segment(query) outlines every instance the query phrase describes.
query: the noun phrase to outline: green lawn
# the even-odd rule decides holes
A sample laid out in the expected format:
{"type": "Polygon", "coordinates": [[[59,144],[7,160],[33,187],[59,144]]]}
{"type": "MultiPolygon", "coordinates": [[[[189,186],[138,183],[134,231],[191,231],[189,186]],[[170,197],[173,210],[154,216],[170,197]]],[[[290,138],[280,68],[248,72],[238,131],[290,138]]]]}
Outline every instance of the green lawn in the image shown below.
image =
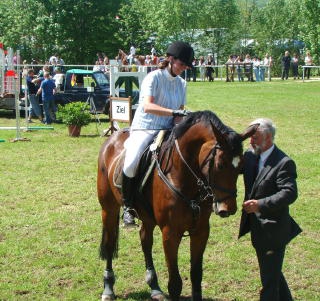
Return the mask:
{"type": "MultiPolygon", "coordinates": [[[[64,124],[54,124],[54,130],[42,130],[20,133],[23,138],[30,138],[29,142],[8,142],[17,135],[15,131],[0,130],[0,138],[7,141],[0,143],[1,173],[0,190],[0,300],[79,300],[99,300],[103,287],[102,279],[105,264],[97,257],[101,234],[100,209],[96,195],[96,171],[98,151],[105,138],[100,138],[99,133],[109,126],[104,118],[100,127],[94,121],[87,127],[83,128],[81,138],[69,138],[64,124]]],[[[188,110],[208,109],[214,111],[227,124],[240,132],[254,119],[261,116],[273,119],[277,126],[276,144],[296,161],[298,170],[299,199],[291,206],[291,214],[304,230],[288,247],[284,265],[284,272],[296,300],[320,300],[320,234],[319,213],[320,209],[319,142],[320,82],[297,82],[291,80],[259,83],[196,82],[188,84],[188,110]]],[[[240,214],[239,210],[234,216],[224,219],[211,215],[211,232],[204,259],[203,296],[208,301],[257,300],[260,284],[256,258],[248,236],[238,241],[237,237],[240,214]]],[[[144,263],[137,230],[128,230],[121,228],[119,258],[114,265],[116,280],[115,290],[119,300],[148,300],[148,288],[144,281],[144,263]]],[[[180,270],[183,280],[183,296],[190,296],[189,258],[189,239],[184,237],[179,252],[180,270]]],[[[159,230],[157,229],[155,236],[154,254],[159,280],[163,290],[167,292],[167,275],[159,230]]],[[[11,113],[0,111],[0,126],[15,126],[15,120],[11,113]]],[[[239,191],[238,204],[241,205],[243,194],[242,178],[239,178],[239,191]]]]}

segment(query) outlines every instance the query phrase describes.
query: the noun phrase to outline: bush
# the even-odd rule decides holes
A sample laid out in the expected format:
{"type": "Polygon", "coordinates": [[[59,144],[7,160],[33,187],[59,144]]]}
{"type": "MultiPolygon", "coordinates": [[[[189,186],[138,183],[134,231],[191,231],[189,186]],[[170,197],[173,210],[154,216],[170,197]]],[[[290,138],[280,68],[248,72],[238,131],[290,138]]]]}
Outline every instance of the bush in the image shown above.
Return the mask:
{"type": "Polygon", "coordinates": [[[57,118],[67,125],[75,125],[81,127],[81,126],[85,126],[89,124],[91,120],[91,115],[89,111],[89,105],[85,103],[81,102],[71,102],[64,106],[60,105],[58,105],[57,118]]]}

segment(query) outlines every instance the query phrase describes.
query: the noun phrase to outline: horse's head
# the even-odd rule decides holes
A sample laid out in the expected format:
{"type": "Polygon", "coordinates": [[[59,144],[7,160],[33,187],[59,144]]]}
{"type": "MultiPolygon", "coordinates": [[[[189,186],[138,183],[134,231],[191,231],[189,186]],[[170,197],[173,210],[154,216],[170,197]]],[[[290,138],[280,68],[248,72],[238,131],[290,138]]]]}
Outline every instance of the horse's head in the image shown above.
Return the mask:
{"type": "Polygon", "coordinates": [[[251,126],[243,134],[238,134],[229,127],[223,124],[221,120],[212,112],[208,111],[200,111],[189,114],[182,123],[175,127],[174,132],[174,137],[176,141],[176,146],[182,165],[177,162],[177,167],[183,176],[182,184],[183,190],[190,195],[194,190],[194,184],[196,181],[198,188],[198,193],[200,196],[200,201],[208,200],[213,201],[213,211],[221,217],[227,217],[235,213],[237,209],[236,197],[237,195],[237,179],[242,169],[243,159],[243,152],[242,141],[254,134],[256,130],[257,126],[251,126]],[[187,181],[187,175],[191,180],[187,181]],[[182,152],[180,149],[179,144],[181,144],[182,152]],[[178,144],[177,139],[180,140],[178,144]]]}
{"type": "Polygon", "coordinates": [[[223,127],[220,120],[210,120],[212,131],[215,137],[213,146],[209,156],[206,169],[208,169],[203,171],[207,173],[209,182],[214,192],[213,211],[221,217],[227,217],[236,213],[237,207],[236,196],[237,198],[237,179],[243,167],[243,152],[242,141],[253,135],[259,125],[254,125],[249,127],[240,135],[228,127],[223,127]]]}

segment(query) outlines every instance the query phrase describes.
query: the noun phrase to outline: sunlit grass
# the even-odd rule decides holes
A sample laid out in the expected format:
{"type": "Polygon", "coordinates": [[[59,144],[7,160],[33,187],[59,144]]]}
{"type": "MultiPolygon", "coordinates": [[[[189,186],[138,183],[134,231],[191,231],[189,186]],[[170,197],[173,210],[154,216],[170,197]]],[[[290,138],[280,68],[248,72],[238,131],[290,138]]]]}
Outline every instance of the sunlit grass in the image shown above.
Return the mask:
{"type": "MultiPolygon", "coordinates": [[[[105,264],[97,257],[101,234],[100,208],[96,196],[96,171],[98,151],[105,138],[99,137],[102,130],[109,127],[103,115],[101,127],[93,121],[88,127],[83,128],[81,138],[69,138],[64,124],[54,124],[54,130],[43,130],[20,133],[23,138],[30,138],[30,142],[8,142],[17,135],[14,131],[0,130],[0,138],[7,141],[0,144],[0,197],[0,274],[0,300],[99,300],[103,287],[102,278],[105,264]]],[[[263,116],[273,119],[278,127],[276,143],[296,161],[298,170],[299,199],[291,206],[291,213],[304,230],[288,247],[284,265],[284,271],[296,300],[319,300],[320,264],[319,238],[320,226],[318,221],[320,186],[319,167],[320,163],[319,142],[320,83],[283,82],[278,81],[261,83],[226,83],[222,82],[188,83],[188,108],[192,110],[212,110],[227,124],[240,132],[255,118],[263,116]]],[[[236,215],[223,220],[213,215],[211,219],[211,232],[204,260],[203,294],[206,300],[257,300],[260,286],[257,262],[248,236],[238,241],[237,237],[240,214],[239,210],[236,215]]],[[[145,269],[137,230],[125,230],[121,227],[119,258],[114,264],[117,282],[115,288],[119,300],[146,300],[149,295],[147,286],[144,281],[145,269]]],[[[165,292],[168,278],[162,247],[160,231],[155,232],[154,256],[160,284],[165,292]]],[[[190,296],[189,255],[189,239],[184,237],[179,253],[180,271],[184,282],[183,295],[190,296]]],[[[15,126],[15,121],[11,113],[0,111],[0,126],[15,126]]],[[[239,207],[243,197],[243,180],[239,177],[239,207]]]]}

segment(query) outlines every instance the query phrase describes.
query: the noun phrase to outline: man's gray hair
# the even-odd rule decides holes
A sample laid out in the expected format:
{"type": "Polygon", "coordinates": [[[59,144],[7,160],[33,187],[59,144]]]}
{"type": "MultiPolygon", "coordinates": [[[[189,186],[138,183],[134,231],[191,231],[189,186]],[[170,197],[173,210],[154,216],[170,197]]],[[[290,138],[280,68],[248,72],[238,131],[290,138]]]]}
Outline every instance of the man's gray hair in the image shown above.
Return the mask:
{"type": "Polygon", "coordinates": [[[273,141],[275,136],[276,130],[276,128],[272,120],[267,118],[259,118],[250,123],[250,125],[257,124],[259,124],[258,130],[262,131],[264,133],[271,133],[272,137],[272,139],[273,141]]]}

